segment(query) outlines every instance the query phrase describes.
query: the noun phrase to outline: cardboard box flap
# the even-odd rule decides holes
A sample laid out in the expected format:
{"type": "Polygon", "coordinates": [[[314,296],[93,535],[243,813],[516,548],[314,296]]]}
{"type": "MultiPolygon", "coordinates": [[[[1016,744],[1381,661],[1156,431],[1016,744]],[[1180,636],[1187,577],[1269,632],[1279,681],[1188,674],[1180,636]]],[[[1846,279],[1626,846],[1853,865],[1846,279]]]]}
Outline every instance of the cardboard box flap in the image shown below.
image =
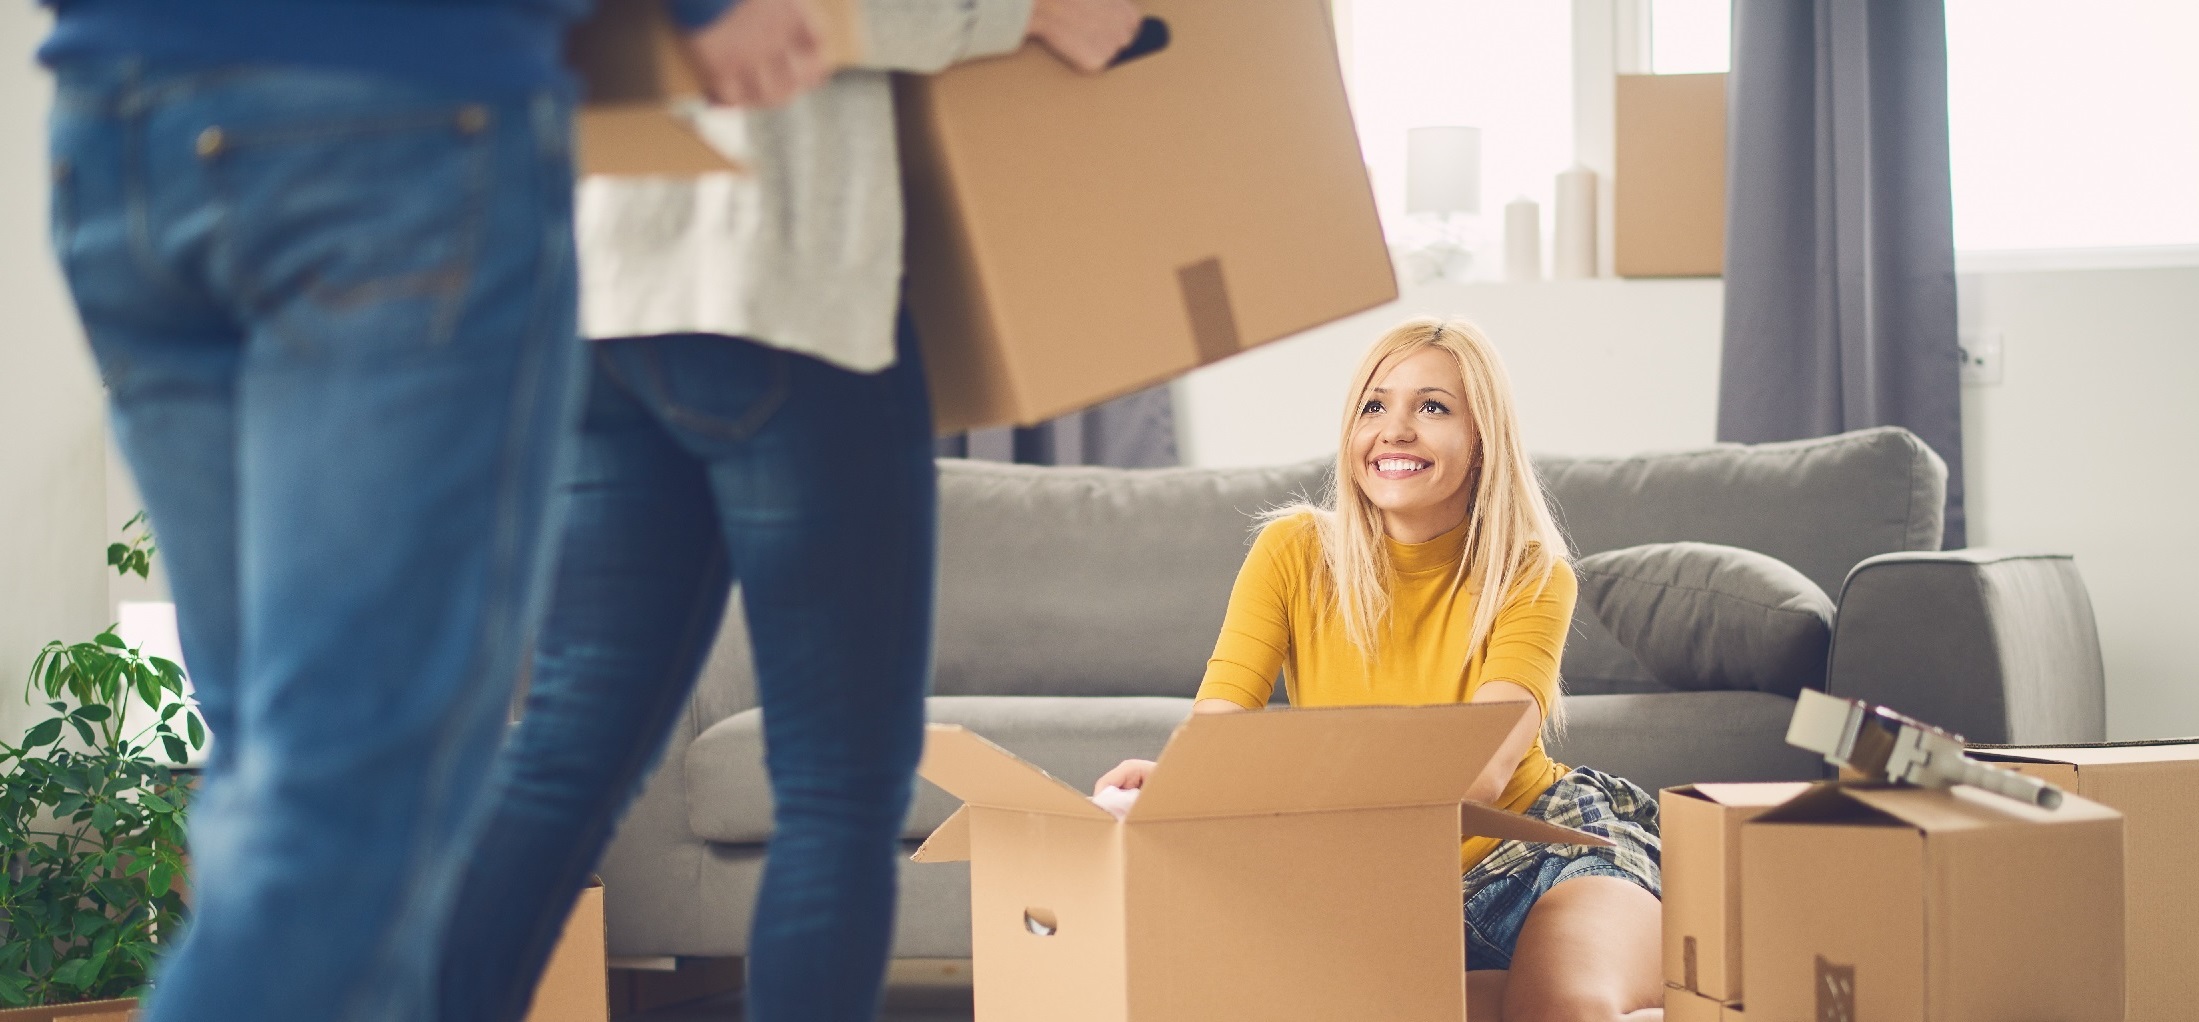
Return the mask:
{"type": "Polygon", "coordinates": [[[970,839],[969,806],[964,805],[951,814],[925,841],[910,858],[912,862],[945,862],[968,861],[971,855],[970,839]]]}
{"type": "Polygon", "coordinates": [[[1128,822],[1459,803],[1530,705],[1524,702],[1451,704],[1438,706],[1299,709],[1237,714],[1196,714],[1176,729],[1128,817],[1128,822]]]}
{"type": "Polygon", "coordinates": [[[927,727],[926,743],[919,767],[920,775],[969,804],[1112,821],[1113,817],[1081,793],[1005,749],[958,725],[932,724],[927,727]]]}
{"type": "Polygon", "coordinates": [[[1755,817],[1757,823],[1820,822],[1911,827],[1926,832],[1951,832],[2038,823],[2060,823],[2117,816],[2114,811],[2069,793],[2060,808],[2050,811],[1966,786],[1943,790],[1824,781],[1800,796],[1755,817]]]}
{"type": "Polygon", "coordinates": [[[1811,789],[1811,782],[1799,782],[1781,783],[1700,783],[1675,787],[1667,790],[1680,795],[1697,798],[1723,806],[1738,808],[1771,807],[1786,803],[1811,789]]]}
{"type": "Polygon", "coordinates": [[[1614,845],[1610,840],[1594,834],[1469,801],[1460,803],[1462,836],[1491,837],[1507,840],[1606,847],[1614,845]]]}
{"type": "Polygon", "coordinates": [[[2022,747],[1970,748],[1969,753],[1973,758],[1990,762],[2025,762],[2069,765],[2073,766],[2124,765],[2199,760],[2199,737],[2169,740],[2108,743],[2045,747],[2022,747]]]}

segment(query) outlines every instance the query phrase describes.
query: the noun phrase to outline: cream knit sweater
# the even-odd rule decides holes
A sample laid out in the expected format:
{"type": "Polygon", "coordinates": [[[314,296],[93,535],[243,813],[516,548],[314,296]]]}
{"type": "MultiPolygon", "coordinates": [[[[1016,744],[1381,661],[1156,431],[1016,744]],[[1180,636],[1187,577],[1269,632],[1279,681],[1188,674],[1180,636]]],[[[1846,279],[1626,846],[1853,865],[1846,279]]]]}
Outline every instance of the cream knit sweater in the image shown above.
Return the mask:
{"type": "Polygon", "coordinates": [[[707,111],[697,125],[710,142],[750,171],[685,178],[585,177],[577,187],[576,230],[580,261],[582,333],[596,339],[696,332],[730,335],[817,357],[854,371],[874,372],[892,364],[902,268],[903,213],[889,72],[934,72],[965,60],[1015,51],[1025,38],[1032,0],[861,0],[869,49],[865,61],[779,111],[707,111]]]}

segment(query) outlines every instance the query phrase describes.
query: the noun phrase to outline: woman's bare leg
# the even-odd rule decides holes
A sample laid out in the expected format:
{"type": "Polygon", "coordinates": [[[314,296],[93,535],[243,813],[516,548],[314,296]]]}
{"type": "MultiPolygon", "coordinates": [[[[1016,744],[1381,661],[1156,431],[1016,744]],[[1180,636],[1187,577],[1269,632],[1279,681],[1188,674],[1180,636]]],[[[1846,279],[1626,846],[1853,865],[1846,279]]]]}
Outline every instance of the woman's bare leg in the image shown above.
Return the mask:
{"type": "Polygon", "coordinates": [[[1613,876],[1587,876],[1561,882],[1538,899],[1522,926],[1503,993],[1505,1022],[1662,1022],[1661,905],[1658,899],[1633,882],[1613,876]]]}
{"type": "Polygon", "coordinates": [[[1506,970],[1471,970],[1466,973],[1467,1022],[1501,1022],[1508,974],[1506,970]]]}

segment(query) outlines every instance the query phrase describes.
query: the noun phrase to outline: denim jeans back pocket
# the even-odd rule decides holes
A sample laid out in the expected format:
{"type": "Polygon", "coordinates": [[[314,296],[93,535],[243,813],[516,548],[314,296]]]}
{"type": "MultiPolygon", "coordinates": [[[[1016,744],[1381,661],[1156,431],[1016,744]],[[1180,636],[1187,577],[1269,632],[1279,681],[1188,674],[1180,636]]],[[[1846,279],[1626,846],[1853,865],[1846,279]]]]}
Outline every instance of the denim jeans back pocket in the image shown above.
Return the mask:
{"type": "Polygon", "coordinates": [[[223,256],[253,323],[275,343],[294,353],[337,360],[383,356],[450,342],[464,313],[486,226],[495,117],[503,111],[468,103],[282,123],[211,124],[193,140],[200,158],[211,163],[224,219],[223,256]]]}

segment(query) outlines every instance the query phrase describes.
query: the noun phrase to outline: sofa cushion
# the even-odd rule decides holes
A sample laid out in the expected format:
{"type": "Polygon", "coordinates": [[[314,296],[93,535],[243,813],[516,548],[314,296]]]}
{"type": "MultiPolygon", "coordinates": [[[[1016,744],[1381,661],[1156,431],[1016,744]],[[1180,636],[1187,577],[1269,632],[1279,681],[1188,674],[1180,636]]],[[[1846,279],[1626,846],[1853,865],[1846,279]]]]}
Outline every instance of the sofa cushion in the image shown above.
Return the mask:
{"type": "Polygon", "coordinates": [[[1586,554],[1653,542],[1700,541],[1753,549],[1791,565],[1828,593],[1838,591],[1848,571],[1865,558],[1888,552],[1938,549],[1941,539],[1946,470],[1943,461],[1914,435],[1892,426],[1817,439],[1755,445],[1726,444],[1699,450],[1614,458],[1536,457],[1536,467],[1559,508],[1561,521],[1577,552],[1586,554]]]}
{"type": "Polygon", "coordinates": [[[1568,698],[1566,728],[1550,745],[1550,756],[1564,764],[1593,767],[1630,780],[1653,793],[1672,785],[1702,782],[1817,780],[1825,773],[1820,757],[1786,744],[1783,737],[1795,703],[1792,699],[1758,692],[1719,691],[1636,695],[1589,695],[1568,698]]]}
{"type": "Polygon", "coordinates": [[[1823,688],[1834,606],[1825,592],[1795,569],[1761,553],[1728,546],[1689,542],[1640,545],[1586,556],[1576,562],[1581,604],[1587,604],[1617,639],[1659,682],[1678,689],[1743,689],[1793,696],[1801,687],[1823,688]]]}
{"type": "MultiPolygon", "coordinates": [[[[1132,697],[937,697],[927,700],[927,716],[932,722],[960,724],[1031,762],[1079,790],[1088,792],[1101,775],[1127,758],[1155,758],[1192,708],[1190,698],[1132,697]]],[[[698,837],[721,844],[762,844],[772,831],[773,802],[765,768],[761,711],[751,710],[732,715],[708,729],[691,744],[685,757],[690,827],[698,837]]],[[[902,837],[912,840],[927,837],[961,802],[921,779],[902,837]]]]}
{"type": "Polygon", "coordinates": [[[941,542],[934,692],[944,695],[1188,696],[1196,690],[1218,634],[1234,578],[1248,552],[1260,512],[1317,492],[1329,474],[1330,458],[1271,468],[1134,470],[1045,467],[951,460],[940,462],[941,542]]]}

